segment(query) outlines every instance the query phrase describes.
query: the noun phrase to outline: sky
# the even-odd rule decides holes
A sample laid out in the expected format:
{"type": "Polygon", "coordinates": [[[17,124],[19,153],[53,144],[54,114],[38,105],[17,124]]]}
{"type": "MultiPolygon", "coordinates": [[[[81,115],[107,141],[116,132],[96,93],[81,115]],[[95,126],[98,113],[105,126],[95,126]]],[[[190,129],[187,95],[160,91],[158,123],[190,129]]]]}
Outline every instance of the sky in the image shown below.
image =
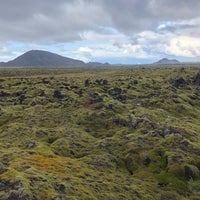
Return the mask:
{"type": "Polygon", "coordinates": [[[195,62],[200,61],[200,0],[33,0],[0,0],[0,61],[7,61],[13,59],[27,51],[34,49],[50,51],[64,56],[82,60],[86,62],[108,62],[114,64],[136,64],[151,63],[163,58],[177,59],[184,62],[195,62]]]}

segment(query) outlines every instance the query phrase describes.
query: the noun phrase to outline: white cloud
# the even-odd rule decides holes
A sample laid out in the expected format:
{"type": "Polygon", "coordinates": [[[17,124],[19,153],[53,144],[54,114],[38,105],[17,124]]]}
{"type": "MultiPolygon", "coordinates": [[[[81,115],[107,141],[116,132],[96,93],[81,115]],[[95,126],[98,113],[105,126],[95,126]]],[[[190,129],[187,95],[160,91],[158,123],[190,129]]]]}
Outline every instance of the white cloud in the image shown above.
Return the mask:
{"type": "Polygon", "coordinates": [[[87,47],[81,47],[77,50],[82,54],[91,54],[93,50],[91,48],[87,47]]]}
{"type": "Polygon", "coordinates": [[[8,53],[9,51],[7,47],[3,46],[1,47],[0,48],[0,53],[8,53]]]}
{"type": "Polygon", "coordinates": [[[191,57],[196,57],[200,56],[200,38],[197,38],[185,36],[180,36],[172,39],[166,47],[165,50],[166,53],[169,54],[177,56],[188,57],[193,58],[191,57]]]}
{"type": "Polygon", "coordinates": [[[95,31],[84,31],[80,36],[83,41],[89,42],[94,44],[94,43],[98,44],[105,43],[118,43],[118,42],[122,43],[127,42],[131,42],[130,37],[122,33],[121,33],[114,29],[112,29],[112,31],[108,32],[109,28],[107,27],[102,27],[95,31]]]}
{"type": "Polygon", "coordinates": [[[101,32],[97,32],[93,31],[85,32],[80,36],[85,44],[86,45],[80,47],[76,50],[73,52],[77,55],[79,54],[85,57],[86,60],[93,59],[93,60],[98,59],[104,58],[105,61],[110,58],[150,58],[151,56],[144,50],[142,45],[135,43],[131,37],[121,33],[113,29],[111,29],[107,27],[101,27],[101,32]]]}
{"type": "Polygon", "coordinates": [[[104,58],[105,61],[110,58],[145,58],[150,58],[150,55],[149,55],[144,51],[140,45],[123,44],[119,45],[107,44],[102,44],[102,45],[87,47],[80,47],[75,53],[82,56],[82,59],[84,56],[84,60],[91,60],[89,59],[93,58],[93,60],[98,59],[96,60],[104,58]]]}

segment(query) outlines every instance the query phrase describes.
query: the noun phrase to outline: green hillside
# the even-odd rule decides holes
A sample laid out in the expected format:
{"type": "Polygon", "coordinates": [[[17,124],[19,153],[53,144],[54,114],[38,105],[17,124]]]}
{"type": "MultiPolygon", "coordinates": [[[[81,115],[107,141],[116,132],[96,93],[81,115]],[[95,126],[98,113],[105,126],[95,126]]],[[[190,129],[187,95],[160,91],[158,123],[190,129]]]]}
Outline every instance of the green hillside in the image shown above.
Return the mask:
{"type": "Polygon", "coordinates": [[[53,69],[0,69],[0,200],[6,200],[124,200],[200,200],[200,69],[191,67],[151,68],[114,68],[108,69],[99,68],[53,69]]]}

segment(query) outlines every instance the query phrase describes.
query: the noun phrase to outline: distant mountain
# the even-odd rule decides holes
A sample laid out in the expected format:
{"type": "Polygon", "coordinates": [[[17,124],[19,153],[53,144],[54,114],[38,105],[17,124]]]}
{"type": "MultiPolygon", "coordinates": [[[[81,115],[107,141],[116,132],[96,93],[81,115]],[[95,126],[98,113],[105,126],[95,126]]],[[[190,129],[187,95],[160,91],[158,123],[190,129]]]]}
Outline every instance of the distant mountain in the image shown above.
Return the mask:
{"type": "Polygon", "coordinates": [[[180,64],[180,62],[178,60],[174,59],[162,58],[164,59],[158,60],[160,61],[153,63],[156,64],[162,64],[166,65],[175,64],[180,64]]]}
{"type": "Polygon", "coordinates": [[[90,62],[85,65],[90,66],[106,66],[110,65],[110,64],[106,62],[107,63],[94,62],[90,62]]]}
{"type": "Polygon", "coordinates": [[[5,62],[0,62],[0,66],[6,65],[5,64],[5,62]]]}
{"type": "Polygon", "coordinates": [[[86,65],[83,61],[65,57],[61,56],[57,54],[46,51],[38,50],[31,50],[18,57],[11,61],[6,62],[2,62],[1,61],[0,66],[15,67],[46,67],[51,66],[49,67],[68,66],[84,66],[86,65]]]}

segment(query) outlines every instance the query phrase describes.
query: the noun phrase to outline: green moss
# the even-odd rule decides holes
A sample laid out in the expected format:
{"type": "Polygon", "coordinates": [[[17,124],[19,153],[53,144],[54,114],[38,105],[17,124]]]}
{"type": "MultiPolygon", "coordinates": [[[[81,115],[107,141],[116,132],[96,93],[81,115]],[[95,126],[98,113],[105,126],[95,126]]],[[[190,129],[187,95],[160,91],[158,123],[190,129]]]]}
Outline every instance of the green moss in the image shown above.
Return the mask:
{"type": "Polygon", "coordinates": [[[90,68],[28,69],[0,69],[1,82],[0,97],[0,190],[0,199],[8,199],[8,196],[17,195],[23,190],[24,198],[35,199],[89,199],[142,199],[146,200],[175,199],[199,199],[199,188],[200,150],[199,145],[200,133],[199,118],[200,120],[199,86],[194,83],[194,79],[200,68],[184,67],[184,70],[180,68],[152,68],[112,67],[107,69],[101,68],[90,68]],[[177,82],[182,77],[187,84],[177,85],[177,82]],[[1,189],[4,185],[4,180],[7,184],[6,191],[1,189]]]}

